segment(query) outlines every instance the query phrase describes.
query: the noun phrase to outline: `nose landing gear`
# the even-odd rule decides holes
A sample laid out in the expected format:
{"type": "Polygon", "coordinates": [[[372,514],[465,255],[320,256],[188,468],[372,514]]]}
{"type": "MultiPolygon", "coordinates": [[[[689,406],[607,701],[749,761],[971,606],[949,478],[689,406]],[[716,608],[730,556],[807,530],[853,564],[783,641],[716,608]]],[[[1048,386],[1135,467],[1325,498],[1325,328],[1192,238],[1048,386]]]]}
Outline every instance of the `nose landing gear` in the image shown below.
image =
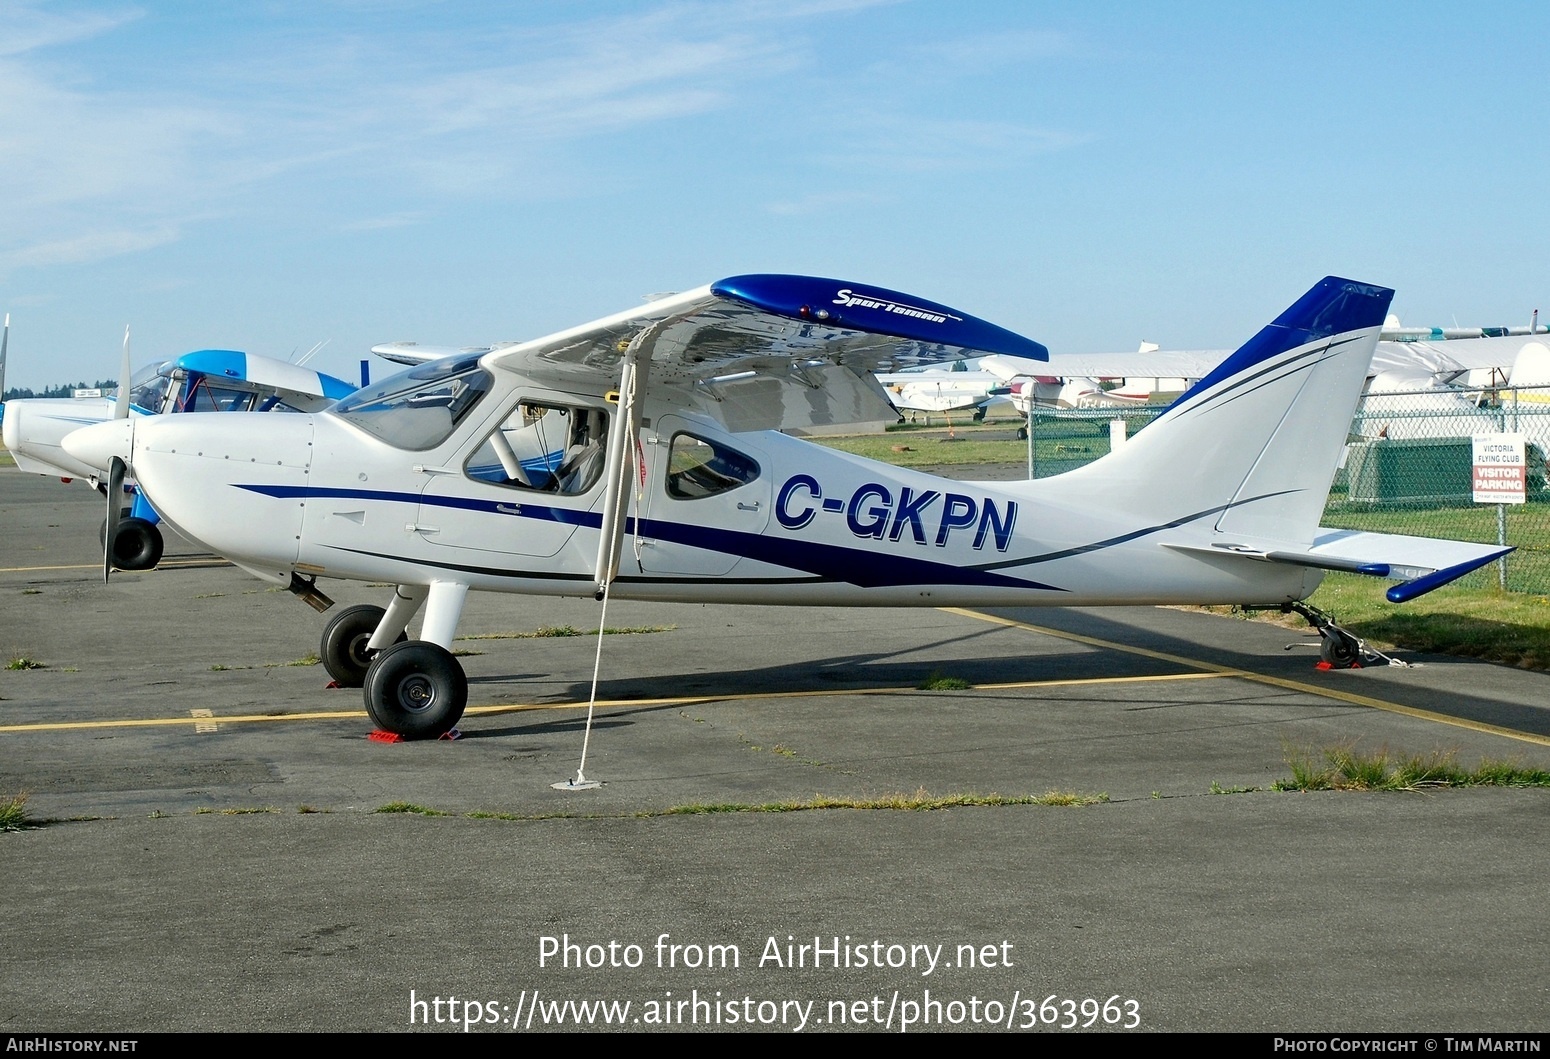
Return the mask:
{"type": "MultiPolygon", "coordinates": [[[[345,609],[328,623],[323,634],[320,654],[326,669],[340,687],[363,687],[367,671],[376,652],[368,650],[369,641],[386,613],[383,608],[369,605],[358,605],[345,609]]],[[[395,643],[407,642],[407,634],[400,632],[395,643]]]]}

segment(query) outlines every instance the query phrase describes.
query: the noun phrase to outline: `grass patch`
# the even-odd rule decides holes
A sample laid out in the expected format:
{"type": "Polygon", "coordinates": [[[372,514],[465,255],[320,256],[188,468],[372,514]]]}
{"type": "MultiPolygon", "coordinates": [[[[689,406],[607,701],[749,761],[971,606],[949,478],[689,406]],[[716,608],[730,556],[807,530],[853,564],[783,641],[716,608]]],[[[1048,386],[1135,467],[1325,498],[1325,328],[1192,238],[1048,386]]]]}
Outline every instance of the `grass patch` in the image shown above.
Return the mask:
{"type": "Polygon", "coordinates": [[[42,590],[29,588],[22,590],[21,594],[26,595],[37,595],[42,594],[42,590]]]}
{"type": "MultiPolygon", "coordinates": [[[[1210,786],[1209,793],[1213,795],[1228,794],[1254,793],[1262,789],[1254,786],[1234,786],[1224,787],[1214,780],[1210,786]]],[[[1160,798],[1159,792],[1153,792],[1153,798],[1160,798]]]]}
{"type": "Polygon", "coordinates": [[[913,794],[893,794],[870,798],[834,798],[819,794],[808,800],[764,803],[697,803],[620,813],[578,813],[566,811],[523,813],[483,810],[466,812],[463,816],[468,819],[532,822],[560,819],[646,819],[675,816],[690,816],[735,813],[777,813],[835,809],[929,811],[960,807],[1033,805],[1059,807],[1082,807],[1109,802],[1109,795],[1054,791],[1041,795],[1008,796],[970,793],[933,797],[922,787],[913,794]]]}
{"type": "MultiPolygon", "coordinates": [[[[302,657],[291,661],[279,663],[265,663],[264,668],[291,667],[307,667],[321,664],[321,658],[315,653],[310,653],[302,657]]],[[[249,667],[229,667],[233,668],[251,668],[249,667]]]]}
{"type": "Polygon", "coordinates": [[[411,803],[401,801],[384,804],[371,812],[378,814],[410,814],[431,817],[445,817],[453,815],[447,812],[426,807],[411,803]]]}
{"type": "Polygon", "coordinates": [[[20,793],[8,798],[0,797],[0,831],[16,831],[39,825],[31,819],[26,809],[28,794],[20,793]]]}
{"type": "MultiPolygon", "coordinates": [[[[1015,435],[1024,422],[1020,418],[979,423],[953,413],[951,429],[945,425],[941,413],[933,413],[930,426],[904,424],[882,433],[815,437],[809,440],[835,450],[901,467],[925,467],[999,463],[1026,465],[1027,441],[1015,435]],[[901,434],[908,436],[909,444],[901,444],[901,434]],[[954,444],[936,444],[951,439],[954,444]]],[[[1085,463],[1109,453],[1109,422],[1117,417],[1127,419],[1129,435],[1134,435],[1152,415],[1128,417],[1117,411],[1108,411],[1101,415],[1057,420],[1041,419],[1036,426],[1034,456],[1041,477],[1085,463]]]]}
{"type": "MultiPolygon", "coordinates": [[[[579,630],[569,624],[560,626],[541,626],[538,630],[526,631],[506,631],[458,636],[458,640],[529,639],[536,638],[575,637],[595,635],[592,631],[579,630]]],[[[628,627],[605,627],[602,631],[604,635],[626,635],[659,633],[677,630],[675,623],[669,625],[628,627]]]]}
{"type": "Polygon", "coordinates": [[[1003,796],[998,794],[964,794],[932,796],[922,787],[913,794],[893,794],[870,798],[834,798],[818,794],[809,800],[750,804],[742,803],[695,803],[633,814],[640,817],[732,813],[766,813],[837,809],[927,811],[959,807],[1029,805],[1062,806],[1085,806],[1109,801],[1107,794],[1087,795],[1071,792],[1052,791],[1042,795],[1003,796]]]}
{"type": "Polygon", "coordinates": [[[917,690],[930,691],[963,690],[971,688],[973,684],[962,678],[945,675],[939,671],[935,671],[921,683],[917,685],[917,690]]]}
{"type": "Polygon", "coordinates": [[[1527,767],[1514,763],[1486,759],[1473,768],[1462,767],[1456,760],[1456,752],[1434,751],[1428,754],[1398,755],[1383,749],[1370,753],[1360,753],[1351,745],[1339,745],[1321,750],[1293,749],[1286,754],[1291,778],[1276,781],[1271,788],[1280,791],[1346,790],[1363,791],[1413,791],[1444,788],[1481,787],[1550,788],[1550,770],[1527,767]]]}
{"type": "Polygon", "coordinates": [[[17,671],[32,670],[46,668],[46,664],[38,660],[23,656],[17,656],[9,660],[5,667],[9,671],[17,671]]]}
{"type": "Polygon", "coordinates": [[[298,806],[297,810],[298,814],[319,814],[325,811],[307,804],[303,804],[298,806]]]}

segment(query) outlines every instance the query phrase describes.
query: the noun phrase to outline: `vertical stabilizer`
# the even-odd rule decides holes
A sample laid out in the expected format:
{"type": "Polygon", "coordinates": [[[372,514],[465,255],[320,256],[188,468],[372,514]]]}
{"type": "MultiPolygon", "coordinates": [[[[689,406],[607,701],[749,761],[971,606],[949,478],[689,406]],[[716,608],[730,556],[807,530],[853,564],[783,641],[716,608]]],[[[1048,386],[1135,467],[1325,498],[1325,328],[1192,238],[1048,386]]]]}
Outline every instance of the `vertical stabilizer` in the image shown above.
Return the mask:
{"type": "Polygon", "coordinates": [[[1393,291],[1328,276],[1212,371],[1121,450],[1067,476],[1072,490],[1086,492],[1100,487],[1111,506],[1160,521],[1184,518],[1215,526],[1217,532],[1307,544],[1313,540],[1393,291]]]}

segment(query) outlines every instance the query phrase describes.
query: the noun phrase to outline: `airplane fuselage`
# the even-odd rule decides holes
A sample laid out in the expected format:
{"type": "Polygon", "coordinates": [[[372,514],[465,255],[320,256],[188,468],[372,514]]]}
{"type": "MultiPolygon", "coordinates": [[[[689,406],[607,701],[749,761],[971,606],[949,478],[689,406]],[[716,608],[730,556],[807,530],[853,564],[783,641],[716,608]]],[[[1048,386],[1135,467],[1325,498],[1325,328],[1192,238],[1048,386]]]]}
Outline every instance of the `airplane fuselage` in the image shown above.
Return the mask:
{"type": "MultiPolygon", "coordinates": [[[[1107,504],[1053,479],[1036,482],[960,482],[844,454],[776,432],[730,433],[708,417],[684,411],[652,410],[643,427],[627,499],[626,534],[614,596],[644,600],[826,605],[1079,605],[1105,603],[1274,603],[1304,598],[1318,584],[1319,572],[1234,559],[1211,562],[1161,546],[1163,539],[1210,543],[1214,512],[1181,512],[1161,522],[1127,514],[1121,498],[1107,504]]],[[[286,584],[293,574],[412,584],[455,582],[475,589],[564,596],[593,595],[603,503],[601,482],[569,492],[540,469],[513,481],[500,470],[486,440],[502,432],[521,445],[513,410],[545,409],[558,428],[594,416],[612,426],[615,406],[593,395],[560,392],[517,378],[498,381],[446,437],[421,450],[400,450],[339,414],[267,416],[259,429],[243,414],[179,416],[139,422],[133,465],[159,510],[183,531],[259,575],[286,584]]],[[[543,469],[543,453],[518,462],[543,469]]]]}

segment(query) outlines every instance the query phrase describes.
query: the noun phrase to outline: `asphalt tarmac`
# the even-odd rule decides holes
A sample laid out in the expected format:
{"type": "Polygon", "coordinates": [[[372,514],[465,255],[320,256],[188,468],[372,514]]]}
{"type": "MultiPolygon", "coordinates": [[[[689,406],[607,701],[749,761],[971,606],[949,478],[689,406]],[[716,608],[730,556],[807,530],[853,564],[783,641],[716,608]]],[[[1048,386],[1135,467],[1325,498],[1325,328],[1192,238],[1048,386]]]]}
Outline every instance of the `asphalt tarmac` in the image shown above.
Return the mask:
{"type": "MultiPolygon", "coordinates": [[[[1550,766],[1550,677],[1474,661],[1400,654],[1415,667],[1317,673],[1311,634],[1167,608],[1000,611],[782,609],[611,603],[602,667],[583,793],[551,788],[577,774],[600,613],[597,602],[474,595],[459,630],[472,687],[459,741],[373,743],[358,691],[330,690],[314,656],[325,617],[178,540],[160,570],[101,580],[96,493],[0,469],[0,654],[42,666],[0,671],[0,802],[22,793],[35,826],[0,835],[7,918],[0,930],[0,1027],[8,1032],[234,1030],[505,1032],[547,1029],[1006,1030],[1541,1032],[1548,1030],[1550,790],[1482,789],[1400,793],[1278,793],[1294,758],[1340,747],[1550,766]],[[926,810],[869,806],[972,794],[1000,796],[994,804],[926,810]],[[1055,792],[1090,804],[1011,804],[1055,792]],[[944,677],[973,685],[963,690],[917,690],[944,677]],[[529,635],[568,625],[580,636],[529,635]]],[[[339,604],[384,601],[388,587],[329,583],[339,604]]]]}

